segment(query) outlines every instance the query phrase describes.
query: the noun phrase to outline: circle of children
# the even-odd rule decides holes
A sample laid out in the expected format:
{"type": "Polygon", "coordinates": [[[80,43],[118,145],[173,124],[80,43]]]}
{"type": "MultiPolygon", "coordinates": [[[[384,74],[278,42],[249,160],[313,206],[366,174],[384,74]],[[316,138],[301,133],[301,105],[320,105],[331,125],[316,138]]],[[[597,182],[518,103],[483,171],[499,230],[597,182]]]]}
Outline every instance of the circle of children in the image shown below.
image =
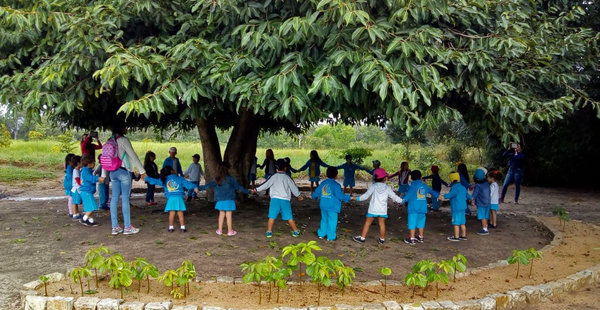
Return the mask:
{"type": "Polygon", "coordinates": [[[382,245],[385,241],[385,222],[387,218],[388,200],[407,205],[409,235],[404,241],[411,245],[424,242],[424,231],[428,209],[427,196],[431,198],[431,210],[439,211],[439,201],[449,200],[454,232],[447,240],[456,242],[467,240],[465,216],[471,212],[467,205],[470,199],[477,207],[477,216],[483,225],[478,235],[489,235],[488,228],[496,228],[496,213],[499,201],[499,187],[497,183],[503,178],[499,170],[479,168],[474,173],[474,184],[470,183],[466,164],[459,164],[456,171],[449,174],[449,184],[440,178],[438,166],[431,166],[431,175],[423,177],[419,170],[410,170],[407,162],[403,162],[397,172],[389,174],[381,167],[379,160],[374,160],[372,170],[353,163],[351,154],[345,157],[347,163],[337,166],[330,166],[323,162],[315,150],[310,152],[310,159],[299,169],[292,169],[289,158],[275,160],[272,149],[266,150],[266,157],[262,165],[258,165],[256,156],[250,172],[251,189],[244,188],[228,172],[230,167],[226,162],[220,165],[213,180],[207,181],[205,185],[199,185],[200,178],[204,176],[198,154],[193,155],[193,162],[184,173],[176,155],[178,150],[172,146],[169,151],[170,155],[164,162],[160,173],[154,161],[157,155],[148,150],[143,166],[133,150],[130,141],[122,133],[113,135],[103,146],[95,135],[97,144],[92,143],[93,135],[84,135],[81,142],[82,156],[68,154],[65,159],[65,172],[64,185],[70,217],[87,226],[99,226],[91,214],[99,209],[94,196],[97,182],[101,209],[110,210],[113,235],[139,233],[130,223],[129,199],[132,180],[143,180],[147,183],[146,206],[155,205],[154,196],[155,185],[163,187],[167,200],[165,211],[168,215],[168,231],[173,233],[175,216],[179,216],[180,232],[186,232],[184,220],[185,203],[184,196],[188,193],[187,201],[195,199],[200,191],[214,188],[215,209],[219,211],[217,234],[223,235],[223,224],[226,219],[228,237],[238,233],[233,229],[232,216],[236,208],[236,192],[251,194],[269,190],[270,199],[266,237],[271,239],[274,222],[279,216],[290,225],[294,237],[301,235],[293,219],[290,201],[293,195],[304,200],[290,174],[308,169],[313,199],[319,199],[322,218],[317,234],[320,239],[336,240],[337,224],[342,202],[355,201],[370,201],[361,235],[352,238],[359,243],[365,242],[371,224],[377,219],[380,231],[377,242],[382,245]],[[353,196],[356,170],[365,170],[373,176],[373,181],[366,192],[359,196],[353,196]],[[265,182],[256,187],[256,173],[258,168],[265,170],[265,182]],[[117,210],[119,197],[121,197],[124,229],[118,223],[117,210]],[[398,177],[398,192],[394,191],[386,182],[393,177],[398,177]],[[343,188],[336,180],[339,168],[344,170],[343,188]],[[320,182],[320,167],[326,167],[327,180],[320,182]],[[442,184],[451,188],[446,195],[440,195],[442,184]],[[100,165],[96,166],[95,149],[102,149],[102,154],[97,157],[100,165]],[[109,184],[113,182],[110,206],[108,200],[109,184]],[[422,179],[431,179],[432,187],[428,186],[422,179]],[[79,214],[79,207],[83,203],[83,214],[79,214]],[[131,172],[136,167],[140,173],[131,172]],[[345,194],[349,186],[350,195],[345,194]]]}

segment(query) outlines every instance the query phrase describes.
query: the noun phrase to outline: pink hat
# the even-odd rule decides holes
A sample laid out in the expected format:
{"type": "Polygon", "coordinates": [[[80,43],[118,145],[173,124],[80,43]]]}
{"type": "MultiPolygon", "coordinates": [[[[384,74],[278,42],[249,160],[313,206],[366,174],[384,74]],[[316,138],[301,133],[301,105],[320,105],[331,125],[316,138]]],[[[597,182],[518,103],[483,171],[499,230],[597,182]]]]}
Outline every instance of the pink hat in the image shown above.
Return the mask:
{"type": "Polygon", "coordinates": [[[373,175],[375,179],[382,179],[388,176],[388,173],[382,168],[378,168],[374,170],[373,175]]]}

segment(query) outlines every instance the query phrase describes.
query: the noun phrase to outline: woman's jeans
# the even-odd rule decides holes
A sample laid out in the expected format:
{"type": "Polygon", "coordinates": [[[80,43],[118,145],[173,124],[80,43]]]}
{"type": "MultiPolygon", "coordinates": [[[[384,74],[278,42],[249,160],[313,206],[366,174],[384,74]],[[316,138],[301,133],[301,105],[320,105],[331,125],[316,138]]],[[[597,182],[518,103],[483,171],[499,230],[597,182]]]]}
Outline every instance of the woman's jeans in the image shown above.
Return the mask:
{"type": "Polygon", "coordinates": [[[521,168],[514,169],[510,168],[505,179],[502,190],[501,199],[503,200],[506,194],[509,185],[513,183],[515,184],[515,197],[513,201],[518,202],[519,197],[520,193],[520,187],[523,177],[523,172],[521,168]]]}
{"type": "Polygon", "coordinates": [[[110,176],[112,184],[112,193],[110,205],[111,220],[112,228],[118,227],[117,203],[121,195],[122,211],[124,222],[124,228],[128,228],[130,225],[130,196],[132,184],[132,180],[130,172],[121,168],[117,170],[110,172],[110,176]]]}

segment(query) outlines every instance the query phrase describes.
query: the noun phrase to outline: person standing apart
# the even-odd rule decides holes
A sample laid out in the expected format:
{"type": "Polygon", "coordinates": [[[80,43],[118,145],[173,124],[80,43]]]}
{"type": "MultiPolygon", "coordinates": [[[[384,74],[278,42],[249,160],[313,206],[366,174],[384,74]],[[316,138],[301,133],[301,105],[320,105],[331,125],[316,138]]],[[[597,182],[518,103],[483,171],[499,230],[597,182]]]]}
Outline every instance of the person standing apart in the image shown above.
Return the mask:
{"type": "MultiPolygon", "coordinates": [[[[156,179],[160,178],[159,171],[158,173],[158,168],[155,162],[156,157],[155,153],[149,150],[146,153],[144,161],[144,169],[146,172],[147,176],[156,179]]],[[[147,186],[146,193],[146,207],[152,206],[157,204],[154,199],[155,185],[150,183],[146,181],[147,186]]]]}
{"type": "MultiPolygon", "coordinates": [[[[203,169],[199,163],[200,158],[200,154],[195,154],[191,157],[193,161],[184,173],[184,177],[188,178],[190,182],[198,186],[200,182],[200,180],[204,175],[203,169]]],[[[191,201],[192,199],[199,200],[199,199],[195,191],[192,189],[188,191],[187,202],[191,201]]]]}
{"type": "Polygon", "coordinates": [[[499,202],[504,204],[504,199],[509,185],[513,183],[515,184],[515,190],[514,203],[518,205],[518,201],[520,194],[520,187],[523,177],[523,162],[525,157],[522,151],[521,145],[517,143],[511,142],[508,147],[503,156],[509,158],[508,163],[509,168],[503,185],[502,192],[499,202]]]}
{"type": "Polygon", "coordinates": [[[112,235],[117,235],[121,233],[126,235],[139,233],[139,229],[130,224],[130,198],[132,182],[131,170],[137,168],[143,180],[146,176],[146,172],[139,158],[133,149],[130,140],[124,136],[127,132],[125,126],[118,126],[113,129],[113,134],[109,140],[104,145],[102,150],[101,163],[103,167],[103,177],[109,174],[112,184],[112,193],[110,204],[112,235]],[[117,205],[120,197],[121,198],[124,228],[119,227],[117,209],[117,205]]]}
{"type": "Polygon", "coordinates": [[[176,172],[176,175],[179,176],[183,177],[183,174],[182,167],[178,158],[176,157],[177,153],[177,148],[172,146],[169,150],[169,157],[166,158],[163,162],[162,168],[169,167],[173,168],[176,172]]]}
{"type": "Polygon", "coordinates": [[[97,135],[97,132],[92,132],[92,134],[87,134],[87,133],[82,136],[82,139],[80,145],[82,156],[85,155],[89,154],[93,158],[95,158],[95,150],[100,149],[102,149],[102,144],[99,139],[97,135]],[[93,140],[95,137],[97,144],[93,144],[93,140]]]}

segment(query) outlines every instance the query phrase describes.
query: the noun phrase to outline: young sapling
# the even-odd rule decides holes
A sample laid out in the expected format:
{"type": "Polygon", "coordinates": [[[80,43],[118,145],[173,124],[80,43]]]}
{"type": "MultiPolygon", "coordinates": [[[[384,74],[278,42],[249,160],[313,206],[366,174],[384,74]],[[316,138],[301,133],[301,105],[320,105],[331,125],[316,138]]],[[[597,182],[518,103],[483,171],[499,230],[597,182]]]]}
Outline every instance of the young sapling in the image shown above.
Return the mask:
{"type": "Polygon", "coordinates": [[[47,289],[47,285],[49,281],[49,277],[48,277],[44,275],[40,276],[40,282],[41,280],[44,286],[44,296],[48,296],[47,289]]]}
{"type": "Polygon", "coordinates": [[[533,264],[535,259],[542,259],[543,257],[543,255],[541,251],[538,251],[533,248],[533,247],[529,249],[528,248],[527,252],[530,262],[530,267],[529,278],[533,277],[532,276],[532,272],[533,264]]]}
{"type": "Polygon", "coordinates": [[[384,296],[387,292],[387,277],[391,275],[392,274],[392,270],[391,269],[387,267],[384,267],[380,269],[380,273],[384,276],[384,280],[383,285],[384,283],[384,296]]]}
{"type": "Polygon", "coordinates": [[[508,263],[511,264],[517,264],[517,271],[515,279],[517,279],[519,276],[520,265],[528,265],[530,261],[529,260],[530,257],[527,251],[521,250],[513,250],[511,256],[507,258],[508,263]]]}
{"type": "Polygon", "coordinates": [[[329,287],[332,283],[331,275],[334,274],[333,263],[326,257],[322,256],[317,258],[314,262],[306,267],[306,272],[310,277],[312,282],[317,284],[318,293],[317,306],[320,306],[320,299],[322,286],[329,287]]]}
{"type": "Polygon", "coordinates": [[[456,273],[459,272],[465,272],[467,267],[467,261],[466,257],[459,253],[453,257],[452,256],[453,270],[453,282],[456,282],[456,273]]]}
{"type": "Polygon", "coordinates": [[[72,279],[75,284],[80,284],[81,294],[82,298],[84,295],[83,285],[82,278],[83,278],[91,276],[91,271],[86,267],[78,267],[74,269],[69,273],[69,277],[72,279]]]}
{"type": "Polygon", "coordinates": [[[86,260],[86,266],[89,268],[93,268],[94,272],[95,280],[95,286],[98,290],[98,284],[99,280],[98,275],[98,271],[102,272],[102,273],[106,271],[106,266],[105,261],[104,254],[110,254],[111,252],[106,246],[101,246],[97,248],[92,248],[87,251],[84,257],[86,260]]]}

